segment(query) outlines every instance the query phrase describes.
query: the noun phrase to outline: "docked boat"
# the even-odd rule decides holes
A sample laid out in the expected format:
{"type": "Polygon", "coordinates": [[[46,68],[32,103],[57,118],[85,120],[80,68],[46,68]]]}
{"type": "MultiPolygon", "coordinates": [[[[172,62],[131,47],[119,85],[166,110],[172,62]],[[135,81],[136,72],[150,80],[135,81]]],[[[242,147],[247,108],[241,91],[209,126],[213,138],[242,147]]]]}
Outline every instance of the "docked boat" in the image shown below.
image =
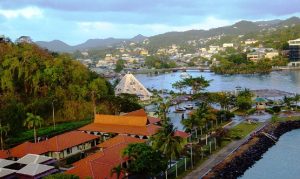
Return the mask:
{"type": "Polygon", "coordinates": [[[182,112],[186,111],[186,109],[182,107],[179,107],[175,109],[175,112],[182,112]]]}
{"type": "Polygon", "coordinates": [[[180,75],[181,78],[183,79],[190,78],[192,76],[186,72],[182,72],[180,75]]]}
{"type": "Polygon", "coordinates": [[[184,108],[188,110],[194,109],[192,108],[195,107],[191,104],[187,104],[184,108]]]}

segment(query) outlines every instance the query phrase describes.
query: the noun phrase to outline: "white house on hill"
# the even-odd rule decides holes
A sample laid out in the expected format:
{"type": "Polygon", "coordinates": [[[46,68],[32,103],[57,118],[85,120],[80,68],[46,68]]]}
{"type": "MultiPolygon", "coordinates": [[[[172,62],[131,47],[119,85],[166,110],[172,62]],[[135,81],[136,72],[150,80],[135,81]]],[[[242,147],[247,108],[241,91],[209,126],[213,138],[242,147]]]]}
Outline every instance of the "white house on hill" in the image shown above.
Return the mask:
{"type": "Polygon", "coordinates": [[[123,93],[134,94],[138,96],[141,100],[149,100],[152,95],[135,77],[131,74],[126,74],[115,88],[115,94],[118,95],[123,93]]]}

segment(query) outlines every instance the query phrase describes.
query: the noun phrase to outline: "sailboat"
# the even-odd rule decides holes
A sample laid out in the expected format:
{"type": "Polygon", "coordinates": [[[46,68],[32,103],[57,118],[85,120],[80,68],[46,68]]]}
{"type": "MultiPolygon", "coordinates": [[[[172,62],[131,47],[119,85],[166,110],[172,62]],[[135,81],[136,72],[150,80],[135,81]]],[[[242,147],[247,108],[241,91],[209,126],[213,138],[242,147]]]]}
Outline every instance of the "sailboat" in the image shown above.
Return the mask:
{"type": "Polygon", "coordinates": [[[192,76],[186,72],[182,72],[180,75],[181,78],[183,79],[190,78],[192,76]]]}

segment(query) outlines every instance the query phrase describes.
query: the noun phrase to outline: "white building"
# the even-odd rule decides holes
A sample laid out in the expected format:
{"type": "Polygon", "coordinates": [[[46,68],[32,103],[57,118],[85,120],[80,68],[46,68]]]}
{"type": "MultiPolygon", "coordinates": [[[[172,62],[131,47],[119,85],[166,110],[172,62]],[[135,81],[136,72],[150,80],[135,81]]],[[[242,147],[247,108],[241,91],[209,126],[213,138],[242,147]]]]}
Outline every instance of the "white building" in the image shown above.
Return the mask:
{"type": "Polygon", "coordinates": [[[224,43],[223,46],[223,48],[233,47],[235,45],[232,43],[224,43]]]}
{"type": "Polygon", "coordinates": [[[142,100],[149,100],[152,95],[135,77],[131,74],[129,73],[127,74],[126,74],[115,88],[115,94],[118,95],[124,93],[132,94],[136,95],[142,100]]]}

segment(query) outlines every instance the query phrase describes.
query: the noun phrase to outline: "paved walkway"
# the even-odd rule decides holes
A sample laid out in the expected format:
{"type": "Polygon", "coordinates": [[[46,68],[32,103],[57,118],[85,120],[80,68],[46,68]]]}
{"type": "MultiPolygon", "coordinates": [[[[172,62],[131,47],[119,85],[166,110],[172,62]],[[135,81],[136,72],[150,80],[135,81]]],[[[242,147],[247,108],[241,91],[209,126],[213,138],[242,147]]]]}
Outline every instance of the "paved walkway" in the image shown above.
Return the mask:
{"type": "MultiPolygon", "coordinates": [[[[250,133],[248,136],[243,139],[235,141],[232,142],[215,154],[211,155],[202,165],[195,169],[184,178],[186,179],[199,179],[206,174],[215,166],[222,161],[229,155],[235,151],[238,148],[245,142],[250,138],[250,133]]],[[[257,131],[261,129],[261,128],[265,126],[268,122],[265,122],[254,131],[257,131]]]]}

